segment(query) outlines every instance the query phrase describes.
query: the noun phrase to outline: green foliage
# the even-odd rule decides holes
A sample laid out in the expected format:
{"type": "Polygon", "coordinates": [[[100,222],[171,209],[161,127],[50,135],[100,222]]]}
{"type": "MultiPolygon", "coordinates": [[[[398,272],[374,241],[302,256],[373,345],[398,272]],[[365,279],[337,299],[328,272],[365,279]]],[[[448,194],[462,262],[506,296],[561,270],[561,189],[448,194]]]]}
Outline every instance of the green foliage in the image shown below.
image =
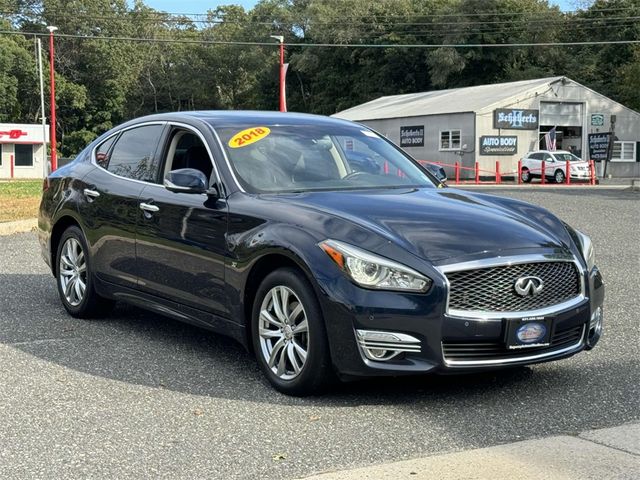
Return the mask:
{"type": "MultiPolygon", "coordinates": [[[[283,35],[289,43],[360,43],[367,48],[287,46],[288,75],[287,88],[289,110],[329,114],[380,96],[559,75],[565,75],[640,111],[640,47],[628,44],[562,47],[456,48],[447,45],[463,45],[640,39],[640,22],[629,20],[640,17],[640,3],[636,0],[597,0],[578,13],[564,13],[544,0],[303,0],[261,0],[251,11],[232,5],[210,10],[204,22],[157,11],[137,0],[41,0],[0,0],[0,12],[14,12],[0,15],[0,29],[44,33],[44,25],[55,24],[61,33],[81,35],[89,38],[56,37],[56,64],[58,128],[61,155],[72,155],[91,139],[126,119],[157,112],[202,109],[276,109],[278,104],[278,47],[269,35],[283,35]],[[376,48],[382,44],[429,44],[430,48],[376,48]],[[273,46],[213,44],[204,42],[273,42],[273,46]],[[125,40],[106,40],[100,37],[138,38],[168,40],[162,43],[125,40]]],[[[39,93],[33,39],[27,35],[0,35],[0,121],[33,122],[39,119],[39,93]]]]}

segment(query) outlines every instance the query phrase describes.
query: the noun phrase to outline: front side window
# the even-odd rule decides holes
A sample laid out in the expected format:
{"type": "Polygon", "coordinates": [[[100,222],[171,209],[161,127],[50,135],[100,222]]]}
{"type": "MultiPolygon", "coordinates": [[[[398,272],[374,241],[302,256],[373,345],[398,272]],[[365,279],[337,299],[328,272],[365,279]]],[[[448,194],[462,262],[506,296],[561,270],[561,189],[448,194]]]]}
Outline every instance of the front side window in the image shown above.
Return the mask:
{"type": "Polygon", "coordinates": [[[33,166],[33,146],[31,145],[15,144],[15,161],[14,166],[29,167],[33,166]]]}
{"type": "Polygon", "coordinates": [[[555,153],[554,155],[557,161],[562,162],[570,161],[571,162],[575,162],[582,161],[580,158],[570,153],[555,153]]]}
{"type": "Polygon", "coordinates": [[[149,125],[126,130],[121,134],[113,148],[108,159],[107,170],[116,175],[132,179],[149,182],[156,182],[158,174],[158,161],[155,154],[164,126],[160,125],[149,125]]]}
{"type": "Polygon", "coordinates": [[[461,131],[459,130],[440,131],[440,150],[460,150],[461,146],[461,131]]]}
{"type": "Polygon", "coordinates": [[[354,189],[420,187],[435,188],[434,180],[399,149],[373,132],[364,128],[338,125],[242,125],[216,128],[236,176],[248,192],[301,192],[319,190],[345,190],[354,189]]]}

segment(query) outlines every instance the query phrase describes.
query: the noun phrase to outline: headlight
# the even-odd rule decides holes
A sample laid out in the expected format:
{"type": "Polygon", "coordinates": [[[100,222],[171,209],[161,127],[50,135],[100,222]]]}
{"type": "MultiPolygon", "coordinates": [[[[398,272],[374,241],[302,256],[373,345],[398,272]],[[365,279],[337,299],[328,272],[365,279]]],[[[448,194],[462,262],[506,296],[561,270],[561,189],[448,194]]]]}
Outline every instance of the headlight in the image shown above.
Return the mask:
{"type": "Polygon", "coordinates": [[[587,263],[588,271],[591,271],[595,265],[595,254],[592,242],[590,238],[586,235],[579,231],[574,229],[583,257],[587,263]]]}
{"type": "Polygon", "coordinates": [[[319,244],[320,248],[325,251],[338,267],[342,270],[357,284],[366,288],[403,291],[426,292],[433,283],[431,279],[405,266],[390,260],[373,254],[348,244],[333,240],[325,240],[319,244]]]}

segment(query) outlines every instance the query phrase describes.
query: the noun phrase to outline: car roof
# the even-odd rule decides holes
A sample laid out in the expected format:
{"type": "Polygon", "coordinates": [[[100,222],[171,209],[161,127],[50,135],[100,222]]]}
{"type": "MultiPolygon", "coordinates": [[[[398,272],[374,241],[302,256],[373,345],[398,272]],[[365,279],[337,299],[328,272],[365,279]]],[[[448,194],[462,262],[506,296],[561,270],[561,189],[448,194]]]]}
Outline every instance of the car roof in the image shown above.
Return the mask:
{"type": "Polygon", "coordinates": [[[548,150],[538,150],[534,151],[531,151],[526,154],[539,153],[544,153],[555,154],[560,153],[567,154],[571,153],[571,152],[563,150],[550,151],[548,150]]]}
{"type": "Polygon", "coordinates": [[[275,124],[286,125],[331,125],[336,126],[340,125],[353,127],[355,124],[349,121],[325,116],[301,113],[282,112],[272,111],[241,111],[237,110],[233,111],[213,111],[199,111],[177,112],[157,114],[137,118],[128,123],[136,123],[152,121],[166,121],[197,120],[206,122],[214,126],[239,125],[275,124]]]}

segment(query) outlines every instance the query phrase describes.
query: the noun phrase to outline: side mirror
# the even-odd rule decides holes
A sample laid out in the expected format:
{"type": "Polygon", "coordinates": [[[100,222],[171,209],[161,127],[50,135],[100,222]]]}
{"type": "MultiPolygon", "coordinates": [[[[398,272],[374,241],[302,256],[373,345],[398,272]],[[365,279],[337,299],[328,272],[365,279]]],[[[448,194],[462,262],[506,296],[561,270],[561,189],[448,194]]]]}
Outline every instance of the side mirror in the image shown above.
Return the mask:
{"type": "Polygon", "coordinates": [[[199,170],[190,168],[184,168],[171,171],[166,175],[163,183],[167,190],[177,193],[185,193],[198,194],[207,193],[208,185],[208,180],[204,174],[199,170]]]}

